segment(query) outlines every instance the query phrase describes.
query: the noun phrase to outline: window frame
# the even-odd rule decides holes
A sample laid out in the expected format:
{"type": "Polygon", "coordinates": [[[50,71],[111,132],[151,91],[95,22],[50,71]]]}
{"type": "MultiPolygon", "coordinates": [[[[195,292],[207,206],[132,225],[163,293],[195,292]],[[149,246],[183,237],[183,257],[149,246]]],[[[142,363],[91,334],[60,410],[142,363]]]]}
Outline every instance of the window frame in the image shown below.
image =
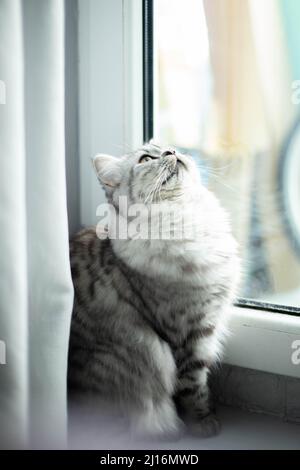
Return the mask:
{"type": "MultiPolygon", "coordinates": [[[[104,195],[98,185],[89,161],[95,153],[104,152],[119,155],[127,151],[128,147],[135,148],[151,138],[153,131],[153,123],[155,100],[153,93],[155,79],[153,75],[153,60],[145,59],[149,52],[153,53],[153,0],[113,0],[109,3],[105,0],[79,0],[79,132],[80,136],[79,163],[80,200],[81,204],[80,217],[80,224],[84,226],[96,222],[95,210],[98,204],[104,200],[104,195]],[[106,112],[104,117],[98,114],[104,104],[106,112]],[[100,73],[104,68],[105,76],[100,73]],[[114,75],[114,80],[109,79],[114,75]]],[[[292,343],[296,340],[300,340],[300,308],[278,305],[246,299],[238,299],[230,314],[230,336],[224,351],[224,363],[300,378],[300,365],[293,365],[291,358],[293,352],[292,343]]]]}

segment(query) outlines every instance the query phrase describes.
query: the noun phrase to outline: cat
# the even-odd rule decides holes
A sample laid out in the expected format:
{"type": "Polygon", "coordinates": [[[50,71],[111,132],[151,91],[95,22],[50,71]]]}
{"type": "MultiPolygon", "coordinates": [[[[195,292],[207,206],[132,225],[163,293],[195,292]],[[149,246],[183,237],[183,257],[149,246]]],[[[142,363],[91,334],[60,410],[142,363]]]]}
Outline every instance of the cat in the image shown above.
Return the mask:
{"type": "Polygon", "coordinates": [[[227,214],[214,196],[201,182],[201,176],[193,159],[173,148],[163,148],[153,143],[147,143],[141,149],[119,158],[99,154],[93,161],[94,169],[115,217],[129,222],[128,212],[137,205],[146,211],[139,218],[139,227],[157,228],[161,219],[173,217],[169,226],[173,236],[166,236],[166,230],[159,228],[155,237],[139,238],[140,230],[130,236],[118,236],[110,230],[111,218],[107,228],[86,228],[75,235],[70,244],[70,257],[75,296],[71,326],[68,373],[68,387],[70,394],[95,395],[119,404],[121,410],[128,416],[131,428],[135,434],[159,437],[181,433],[183,421],[192,432],[202,436],[210,436],[219,432],[220,424],[212,406],[208,381],[209,372],[220,356],[227,329],[226,325],[239,280],[240,267],[237,244],[231,232],[227,214]],[[182,220],[187,213],[189,234],[182,233],[182,220]],[[128,211],[119,203],[122,198],[127,200],[128,211]],[[148,210],[155,207],[156,211],[149,217],[148,210]]]}

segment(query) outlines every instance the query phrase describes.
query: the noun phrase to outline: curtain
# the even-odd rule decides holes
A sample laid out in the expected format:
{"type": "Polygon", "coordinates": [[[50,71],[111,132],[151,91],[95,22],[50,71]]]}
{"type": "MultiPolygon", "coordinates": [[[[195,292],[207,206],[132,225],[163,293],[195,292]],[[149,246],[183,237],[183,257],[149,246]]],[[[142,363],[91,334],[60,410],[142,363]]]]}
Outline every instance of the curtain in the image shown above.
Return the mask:
{"type": "Polygon", "coordinates": [[[0,103],[0,153],[1,157],[0,184],[0,237],[1,255],[0,294],[0,339],[6,350],[6,364],[0,364],[0,447],[41,447],[64,446],[66,426],[66,379],[68,340],[73,294],[68,255],[68,231],[66,206],[64,104],[64,2],[60,0],[0,0],[0,79],[5,86],[5,102],[0,103]]]}

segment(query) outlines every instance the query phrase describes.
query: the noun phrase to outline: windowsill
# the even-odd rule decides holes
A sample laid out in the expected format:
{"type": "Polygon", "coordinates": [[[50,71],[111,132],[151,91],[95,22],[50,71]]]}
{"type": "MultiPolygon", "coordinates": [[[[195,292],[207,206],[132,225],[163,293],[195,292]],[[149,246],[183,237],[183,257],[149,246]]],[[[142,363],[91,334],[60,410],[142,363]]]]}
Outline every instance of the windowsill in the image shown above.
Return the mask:
{"type": "Polygon", "coordinates": [[[251,413],[227,407],[221,407],[218,413],[222,422],[222,431],[218,436],[208,439],[203,439],[192,437],[187,435],[177,443],[173,443],[162,447],[172,449],[181,448],[179,449],[219,450],[258,449],[299,449],[299,437],[300,427],[296,424],[287,423],[273,417],[251,413]]]}
{"type": "Polygon", "coordinates": [[[218,413],[222,422],[222,430],[219,435],[208,439],[202,439],[198,437],[194,437],[187,434],[177,441],[163,441],[148,443],[148,444],[129,441],[126,433],[115,432],[111,433],[108,426],[105,429],[105,434],[102,433],[98,422],[92,419],[88,422],[83,423],[81,419],[75,429],[73,427],[69,442],[69,447],[73,449],[107,449],[111,450],[116,449],[158,449],[175,450],[177,449],[190,451],[195,450],[221,450],[264,449],[268,450],[275,449],[299,449],[299,433],[300,429],[299,425],[284,422],[277,418],[258,414],[254,414],[239,410],[227,407],[221,407],[218,413]]]}
{"type": "Polygon", "coordinates": [[[292,354],[295,350],[292,347],[292,343],[296,340],[300,340],[300,317],[272,312],[255,310],[244,308],[234,307],[229,324],[231,335],[228,341],[225,349],[224,362],[228,364],[255,369],[277,374],[300,378],[300,364],[296,365],[292,363],[292,354]]]}
{"type": "Polygon", "coordinates": [[[222,431],[218,436],[208,439],[201,439],[186,435],[183,439],[176,443],[172,443],[168,445],[162,445],[162,448],[174,449],[201,450],[220,450],[267,449],[299,449],[299,436],[300,428],[297,424],[293,424],[280,421],[280,419],[268,416],[251,413],[227,407],[221,407],[218,413],[222,422],[222,431]]]}

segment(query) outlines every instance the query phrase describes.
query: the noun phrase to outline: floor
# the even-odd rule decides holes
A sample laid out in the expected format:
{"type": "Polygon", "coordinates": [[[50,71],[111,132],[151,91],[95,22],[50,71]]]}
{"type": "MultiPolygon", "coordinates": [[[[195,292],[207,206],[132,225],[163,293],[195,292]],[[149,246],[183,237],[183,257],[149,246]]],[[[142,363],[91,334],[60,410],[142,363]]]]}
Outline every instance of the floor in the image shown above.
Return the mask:
{"type": "Polygon", "coordinates": [[[221,434],[215,437],[207,439],[196,438],[186,435],[177,441],[155,442],[135,442],[128,439],[128,434],[115,426],[111,426],[110,422],[104,420],[101,426],[94,415],[86,420],[81,417],[73,422],[70,437],[69,447],[73,449],[103,449],[107,450],[120,449],[169,449],[188,450],[247,449],[300,449],[300,425],[285,422],[273,417],[245,412],[227,407],[222,407],[218,413],[222,421],[223,428],[221,434]],[[100,431],[105,428],[105,433],[100,431]]]}

